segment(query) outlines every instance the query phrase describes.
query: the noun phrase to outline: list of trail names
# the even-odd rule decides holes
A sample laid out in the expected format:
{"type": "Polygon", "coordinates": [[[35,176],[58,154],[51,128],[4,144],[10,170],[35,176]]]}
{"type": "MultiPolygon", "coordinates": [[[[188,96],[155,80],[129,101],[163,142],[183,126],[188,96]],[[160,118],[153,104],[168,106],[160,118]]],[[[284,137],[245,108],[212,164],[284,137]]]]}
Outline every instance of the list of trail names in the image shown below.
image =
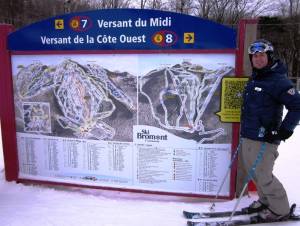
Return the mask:
{"type": "MultiPolygon", "coordinates": [[[[49,179],[53,180],[69,182],[77,181],[84,184],[99,186],[103,186],[126,187],[136,189],[153,189],[161,191],[185,192],[211,195],[215,194],[219,186],[222,175],[222,164],[229,160],[230,156],[230,145],[215,145],[203,144],[198,148],[194,148],[163,146],[159,146],[152,144],[136,144],[129,142],[109,142],[66,138],[52,137],[22,133],[17,133],[19,153],[20,174],[21,178],[45,180],[49,179]]],[[[228,186],[224,186],[224,190],[220,193],[227,196],[229,192],[228,186]]]]}

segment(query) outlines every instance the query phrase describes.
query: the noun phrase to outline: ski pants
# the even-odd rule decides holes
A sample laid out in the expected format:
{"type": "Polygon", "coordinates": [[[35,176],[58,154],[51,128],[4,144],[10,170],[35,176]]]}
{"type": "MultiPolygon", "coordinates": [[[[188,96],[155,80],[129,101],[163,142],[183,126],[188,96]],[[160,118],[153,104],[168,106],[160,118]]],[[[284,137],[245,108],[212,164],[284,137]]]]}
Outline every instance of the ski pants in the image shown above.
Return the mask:
{"type": "MultiPolygon", "coordinates": [[[[273,174],[273,168],[275,161],[279,154],[277,150],[278,146],[277,144],[266,143],[266,149],[261,160],[258,164],[256,168],[252,178],[256,186],[260,202],[268,206],[270,210],[279,215],[284,215],[288,214],[290,209],[289,204],[288,198],[285,190],[283,186],[279,181],[273,174]]],[[[245,138],[242,138],[241,149],[241,155],[245,170],[250,173],[251,168],[256,160],[259,153],[262,147],[262,142],[249,139],[245,138]]]]}

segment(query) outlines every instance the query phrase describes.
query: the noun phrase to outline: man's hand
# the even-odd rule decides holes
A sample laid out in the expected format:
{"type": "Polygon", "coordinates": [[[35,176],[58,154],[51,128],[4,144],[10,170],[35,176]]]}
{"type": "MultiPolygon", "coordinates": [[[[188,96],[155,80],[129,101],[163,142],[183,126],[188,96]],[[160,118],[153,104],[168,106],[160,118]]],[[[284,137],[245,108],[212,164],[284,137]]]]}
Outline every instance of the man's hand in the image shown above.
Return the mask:
{"type": "Polygon", "coordinates": [[[264,137],[266,142],[272,143],[276,140],[282,140],[284,141],[290,137],[293,133],[293,131],[286,130],[286,129],[282,127],[277,131],[267,131],[264,137]]]}

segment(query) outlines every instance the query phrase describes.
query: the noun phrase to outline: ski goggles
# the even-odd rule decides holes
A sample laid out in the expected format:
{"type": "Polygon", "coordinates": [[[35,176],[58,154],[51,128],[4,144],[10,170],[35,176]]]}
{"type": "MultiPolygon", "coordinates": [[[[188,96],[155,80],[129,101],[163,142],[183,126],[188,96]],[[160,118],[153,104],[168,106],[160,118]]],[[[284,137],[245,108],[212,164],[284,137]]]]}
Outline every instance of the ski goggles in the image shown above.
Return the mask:
{"type": "Polygon", "coordinates": [[[273,47],[267,44],[263,43],[259,42],[261,43],[254,43],[249,46],[248,50],[248,54],[254,54],[258,52],[260,53],[264,53],[268,51],[273,51],[273,47]]]}

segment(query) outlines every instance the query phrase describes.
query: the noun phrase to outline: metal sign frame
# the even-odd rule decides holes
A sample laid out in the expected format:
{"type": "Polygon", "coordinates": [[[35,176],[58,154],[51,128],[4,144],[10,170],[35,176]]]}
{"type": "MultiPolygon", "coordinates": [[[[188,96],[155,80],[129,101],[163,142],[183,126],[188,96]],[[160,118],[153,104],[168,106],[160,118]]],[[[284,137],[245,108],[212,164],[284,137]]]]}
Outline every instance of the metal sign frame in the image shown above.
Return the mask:
{"type": "MultiPolygon", "coordinates": [[[[152,55],[161,54],[235,54],[235,72],[237,76],[242,75],[242,61],[244,33],[242,28],[248,21],[240,22],[238,38],[233,30],[212,22],[189,16],[172,13],[150,10],[100,10],[96,11],[68,14],[52,18],[33,24],[14,32],[12,25],[0,25],[0,68],[1,66],[0,83],[1,121],[6,179],[11,181],[41,183],[78,186],[107,189],[171,195],[176,195],[196,197],[211,197],[215,196],[183,192],[164,191],[144,188],[116,187],[103,185],[95,185],[58,181],[19,178],[19,161],[16,131],[15,110],[12,65],[12,56],[66,55],[71,54],[84,56],[86,54],[108,56],[117,54],[121,55],[134,54],[152,55]],[[120,37],[135,37],[135,44],[122,42],[120,37]],[[110,36],[105,44],[95,41],[101,35],[102,39],[105,35],[110,36]],[[142,21],[152,23],[152,27],[142,27],[142,21]],[[88,36],[94,38],[94,45],[88,43],[88,36]],[[169,43],[165,40],[171,36],[174,43],[169,43]],[[235,38],[239,39],[239,46],[236,47],[235,38]],[[199,29],[194,28],[196,24],[201,25],[199,29]],[[66,43],[58,45],[59,40],[66,43]],[[207,35],[201,29],[208,30],[207,35]],[[122,26],[130,26],[126,28],[122,30],[122,26]],[[229,34],[223,36],[222,31],[229,34]],[[93,27],[97,21],[98,27],[93,27]],[[83,23],[90,23],[83,27],[83,23]],[[61,37],[66,37],[66,39],[57,39],[61,37]],[[33,37],[31,31],[35,31],[33,37]],[[85,42],[81,37],[85,36],[85,42]],[[64,29],[61,28],[63,22],[64,29]],[[117,16],[118,20],[113,19],[117,16]]],[[[235,186],[236,163],[231,170],[229,195],[224,196],[220,195],[219,198],[234,198],[235,186]]],[[[235,151],[238,141],[238,123],[232,123],[232,138],[231,149],[235,151]]]]}

